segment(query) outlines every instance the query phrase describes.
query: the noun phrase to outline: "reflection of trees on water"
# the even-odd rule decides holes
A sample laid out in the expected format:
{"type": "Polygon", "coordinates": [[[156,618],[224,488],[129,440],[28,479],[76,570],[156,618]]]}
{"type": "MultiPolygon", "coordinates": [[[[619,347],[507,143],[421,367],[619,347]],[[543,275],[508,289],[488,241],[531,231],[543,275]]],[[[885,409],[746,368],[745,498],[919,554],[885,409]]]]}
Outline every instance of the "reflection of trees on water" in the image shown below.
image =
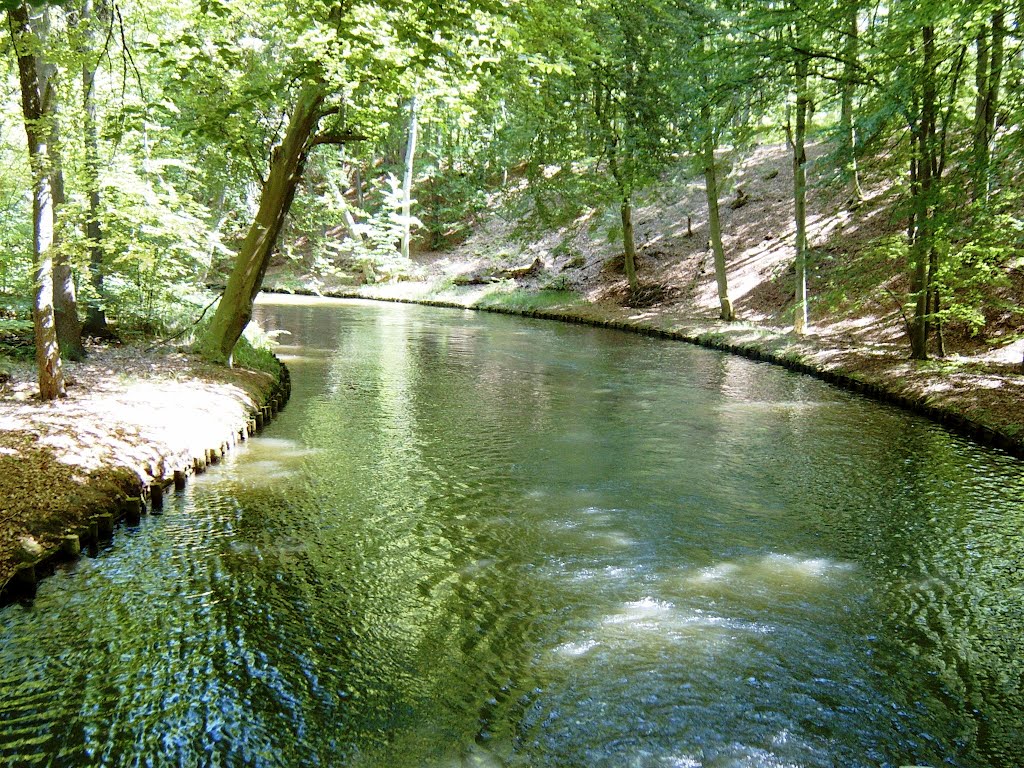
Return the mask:
{"type": "Polygon", "coordinates": [[[24,618],[47,626],[40,639],[0,647],[40,673],[0,710],[32,725],[37,700],[59,679],[81,695],[53,697],[52,722],[31,731],[53,743],[83,743],[110,763],[125,743],[153,753],[173,748],[182,759],[202,753],[250,762],[349,762],[418,765],[521,748],[525,757],[575,764],[587,744],[616,761],[624,744],[672,753],[685,734],[697,734],[710,749],[754,748],[770,725],[789,724],[814,765],[836,760],[938,763],[1010,765],[1024,750],[1021,733],[1023,509],[1020,463],[971,446],[924,422],[770,367],[712,353],[599,331],[475,316],[464,322],[415,308],[327,308],[287,307],[268,324],[316,337],[295,370],[296,399],[262,445],[191,488],[195,509],[159,520],[160,531],[124,570],[108,570],[48,624],[45,611],[24,618]]]}
{"type": "Polygon", "coordinates": [[[882,413],[878,422],[863,420],[864,404],[849,412],[860,422],[835,424],[846,440],[828,441],[828,452],[807,452],[811,459],[803,472],[794,474],[794,487],[806,508],[815,512],[846,558],[860,563],[871,575],[872,600],[884,620],[877,633],[879,668],[894,680],[912,680],[917,687],[903,692],[907,711],[954,728],[965,757],[975,750],[995,764],[1011,764],[1024,750],[1024,734],[1018,713],[1024,710],[1024,620],[1019,563],[1024,561],[1024,542],[1018,534],[1024,524],[1024,487],[1018,461],[997,457],[924,421],[881,406],[865,405],[882,413]],[[976,466],[987,465],[981,481],[976,466]]]}

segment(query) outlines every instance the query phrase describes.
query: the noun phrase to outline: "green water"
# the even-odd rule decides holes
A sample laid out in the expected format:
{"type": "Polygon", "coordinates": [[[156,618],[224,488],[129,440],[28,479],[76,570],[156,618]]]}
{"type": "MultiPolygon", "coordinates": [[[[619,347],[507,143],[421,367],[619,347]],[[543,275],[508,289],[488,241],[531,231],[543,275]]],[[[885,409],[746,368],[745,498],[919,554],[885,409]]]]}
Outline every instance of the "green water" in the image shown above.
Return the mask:
{"type": "Polygon", "coordinates": [[[43,582],[34,604],[0,610],[0,765],[419,766],[1014,766],[1024,764],[1024,463],[961,439],[930,423],[780,369],[674,343],[599,330],[464,312],[388,305],[291,301],[259,308],[265,327],[290,331],[280,351],[293,372],[293,402],[263,435],[169,501],[165,514],[117,535],[112,546],[43,582]]]}

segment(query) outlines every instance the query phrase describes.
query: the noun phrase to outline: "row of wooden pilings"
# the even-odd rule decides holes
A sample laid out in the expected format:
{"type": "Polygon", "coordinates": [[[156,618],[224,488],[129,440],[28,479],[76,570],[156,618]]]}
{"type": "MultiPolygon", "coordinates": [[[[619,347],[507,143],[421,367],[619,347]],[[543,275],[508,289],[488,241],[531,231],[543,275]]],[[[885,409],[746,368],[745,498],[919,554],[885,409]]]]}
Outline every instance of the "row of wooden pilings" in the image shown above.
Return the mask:
{"type": "Polygon", "coordinates": [[[291,378],[287,367],[281,362],[281,374],[266,402],[250,411],[244,424],[217,447],[206,449],[172,472],[150,471],[151,480],[147,483],[140,483],[134,494],[116,498],[110,508],[91,516],[85,521],[59,538],[55,546],[35,552],[23,551],[23,561],[8,582],[0,587],[0,605],[19,600],[31,600],[35,596],[38,580],[53,572],[57,564],[78,558],[83,551],[94,557],[101,546],[111,540],[118,526],[136,527],[147,514],[162,514],[166,492],[172,489],[176,492],[184,491],[190,475],[202,474],[210,466],[218,464],[234,447],[259,433],[287,403],[291,394],[291,378]]]}

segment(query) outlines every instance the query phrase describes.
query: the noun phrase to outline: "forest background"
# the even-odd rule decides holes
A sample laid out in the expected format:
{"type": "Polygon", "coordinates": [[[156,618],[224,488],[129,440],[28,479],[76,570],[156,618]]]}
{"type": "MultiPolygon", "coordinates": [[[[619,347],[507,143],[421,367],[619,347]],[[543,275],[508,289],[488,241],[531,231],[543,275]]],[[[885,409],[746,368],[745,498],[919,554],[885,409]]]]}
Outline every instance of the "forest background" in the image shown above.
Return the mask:
{"type": "Polygon", "coordinates": [[[85,338],[194,335],[196,349],[215,362],[230,362],[268,271],[278,286],[312,289],[434,279],[434,291],[487,284],[513,302],[517,284],[551,301],[605,300],[632,307],[672,305],[708,314],[697,289],[705,271],[713,287],[713,314],[782,326],[798,337],[837,319],[898,341],[915,361],[963,349],[1018,349],[1023,334],[1020,178],[1024,170],[1023,3],[945,0],[724,2],[652,0],[478,0],[453,4],[394,1],[290,4],[249,0],[184,2],[84,0],[34,5],[5,1],[3,107],[0,120],[0,369],[32,354],[43,399],[64,394],[61,360],[86,355],[85,338]],[[753,287],[732,285],[754,242],[774,241],[753,287]],[[455,255],[474,269],[440,270],[455,255]]]}

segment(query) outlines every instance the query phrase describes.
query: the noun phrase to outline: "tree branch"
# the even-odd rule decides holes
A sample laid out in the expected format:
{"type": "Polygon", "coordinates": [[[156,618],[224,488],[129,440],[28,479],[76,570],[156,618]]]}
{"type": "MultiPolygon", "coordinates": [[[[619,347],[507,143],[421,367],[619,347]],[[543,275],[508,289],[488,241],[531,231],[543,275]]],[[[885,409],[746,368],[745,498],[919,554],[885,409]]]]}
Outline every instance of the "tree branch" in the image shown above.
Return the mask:
{"type": "Polygon", "coordinates": [[[328,130],[319,133],[311,137],[308,145],[310,148],[321,145],[343,145],[356,142],[368,140],[369,137],[355,132],[351,130],[328,130]]]}

